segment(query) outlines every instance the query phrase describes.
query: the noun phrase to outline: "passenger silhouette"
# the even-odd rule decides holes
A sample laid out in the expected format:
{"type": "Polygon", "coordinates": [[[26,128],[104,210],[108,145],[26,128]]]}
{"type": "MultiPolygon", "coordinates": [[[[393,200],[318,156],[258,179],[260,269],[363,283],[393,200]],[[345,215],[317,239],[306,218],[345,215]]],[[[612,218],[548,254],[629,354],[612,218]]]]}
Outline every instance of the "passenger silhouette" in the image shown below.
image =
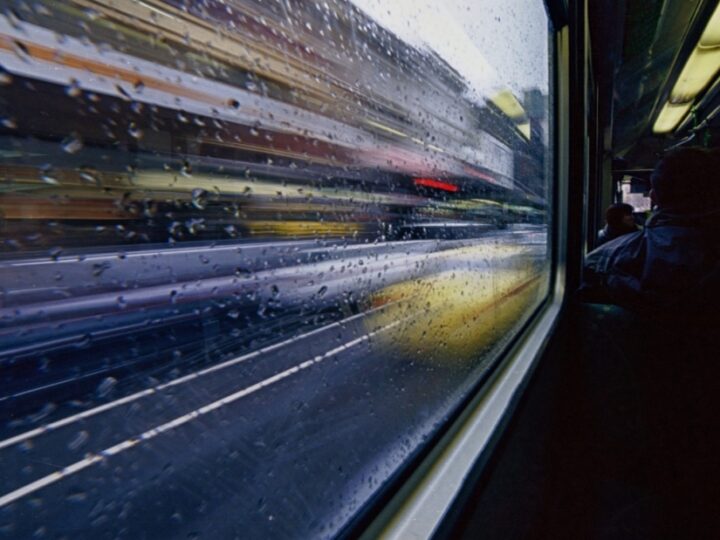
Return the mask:
{"type": "Polygon", "coordinates": [[[598,246],[623,235],[636,232],[640,229],[635,223],[633,215],[634,209],[630,204],[624,203],[617,203],[608,207],[606,211],[606,225],[598,232],[598,246]]]}
{"type": "Polygon", "coordinates": [[[581,299],[592,302],[611,303],[637,311],[644,311],[655,314],[690,314],[718,299],[720,236],[720,154],[715,150],[691,147],[672,151],[661,159],[651,177],[652,189],[650,194],[655,208],[644,229],[609,241],[590,253],[585,260],[584,283],[580,291],[581,299]]]}

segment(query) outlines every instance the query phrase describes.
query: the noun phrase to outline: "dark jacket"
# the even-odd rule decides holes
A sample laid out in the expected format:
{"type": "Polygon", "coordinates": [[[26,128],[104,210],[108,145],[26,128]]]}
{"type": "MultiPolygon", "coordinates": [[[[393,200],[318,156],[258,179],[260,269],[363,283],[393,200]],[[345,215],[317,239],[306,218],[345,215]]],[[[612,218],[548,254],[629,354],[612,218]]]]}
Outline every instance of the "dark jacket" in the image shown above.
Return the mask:
{"type": "Polygon", "coordinates": [[[599,246],[614,239],[624,235],[639,231],[641,229],[637,226],[627,227],[629,226],[611,227],[608,223],[598,232],[597,242],[597,246],[599,246]]]}
{"type": "Polygon", "coordinates": [[[643,230],[616,238],[597,248],[587,256],[585,263],[584,283],[580,291],[581,299],[593,302],[612,303],[637,311],[652,313],[666,313],[681,316],[707,308],[718,309],[711,304],[719,301],[720,281],[719,271],[720,259],[720,211],[698,215],[674,215],[660,210],[650,218],[643,230]]]}

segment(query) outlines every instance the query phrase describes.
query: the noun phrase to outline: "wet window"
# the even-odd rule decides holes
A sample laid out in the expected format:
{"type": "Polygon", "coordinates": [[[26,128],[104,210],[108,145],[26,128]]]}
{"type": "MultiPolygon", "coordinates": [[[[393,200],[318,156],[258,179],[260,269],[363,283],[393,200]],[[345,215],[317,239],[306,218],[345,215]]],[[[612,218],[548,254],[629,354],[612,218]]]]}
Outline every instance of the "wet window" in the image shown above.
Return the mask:
{"type": "Polygon", "coordinates": [[[0,536],[23,538],[303,538],[336,536],[402,470],[498,361],[504,349],[546,297],[549,288],[553,118],[548,20],[542,0],[394,0],[112,0],[24,1],[5,1],[0,16],[0,395],[0,536]]]}

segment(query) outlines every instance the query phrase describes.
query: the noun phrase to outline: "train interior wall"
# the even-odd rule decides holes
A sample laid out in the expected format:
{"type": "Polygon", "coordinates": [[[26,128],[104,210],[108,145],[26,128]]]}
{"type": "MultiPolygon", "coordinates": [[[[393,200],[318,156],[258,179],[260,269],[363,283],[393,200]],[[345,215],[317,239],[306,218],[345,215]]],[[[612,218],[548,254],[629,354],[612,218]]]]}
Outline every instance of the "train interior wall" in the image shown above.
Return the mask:
{"type": "Polygon", "coordinates": [[[490,462],[478,472],[458,504],[440,538],[695,538],[718,537],[720,521],[716,511],[720,488],[718,396],[711,390],[720,370],[716,360],[716,336],[701,324],[668,327],[654,320],[642,320],[618,307],[570,302],[562,321],[490,462]]]}

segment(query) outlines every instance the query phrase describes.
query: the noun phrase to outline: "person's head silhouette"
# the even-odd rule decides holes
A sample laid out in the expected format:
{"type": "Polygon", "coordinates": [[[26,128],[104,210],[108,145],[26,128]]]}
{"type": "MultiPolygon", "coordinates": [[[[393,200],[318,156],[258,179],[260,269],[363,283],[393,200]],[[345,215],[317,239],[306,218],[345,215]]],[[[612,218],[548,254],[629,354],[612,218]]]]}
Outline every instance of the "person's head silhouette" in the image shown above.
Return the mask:
{"type": "Polygon", "coordinates": [[[658,209],[672,213],[684,214],[691,213],[703,213],[720,209],[720,155],[717,150],[708,149],[697,147],[689,147],[671,151],[662,158],[657,165],[651,177],[652,188],[651,197],[658,209]]]}

